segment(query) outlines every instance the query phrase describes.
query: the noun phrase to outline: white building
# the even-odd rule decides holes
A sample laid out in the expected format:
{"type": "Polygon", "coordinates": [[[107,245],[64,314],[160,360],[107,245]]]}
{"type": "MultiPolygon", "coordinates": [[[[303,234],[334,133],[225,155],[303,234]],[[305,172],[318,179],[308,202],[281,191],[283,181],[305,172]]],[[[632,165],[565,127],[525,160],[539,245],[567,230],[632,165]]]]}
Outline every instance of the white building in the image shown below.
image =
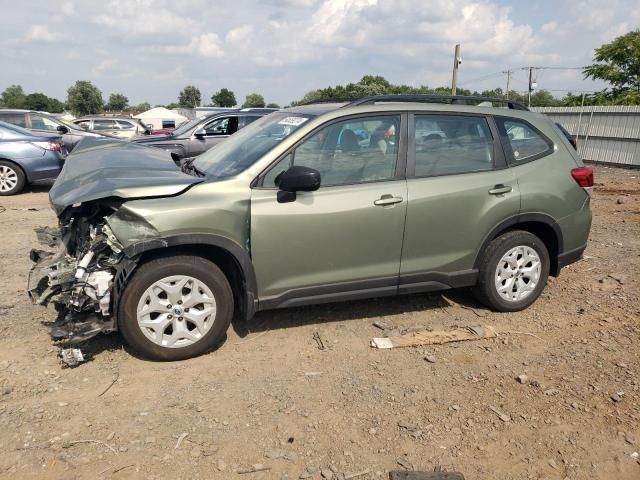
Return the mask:
{"type": "Polygon", "coordinates": [[[146,125],[151,125],[154,130],[165,128],[174,128],[187,120],[188,118],[175,111],[167,109],[163,107],[156,107],[133,117],[141,120],[146,125]]]}

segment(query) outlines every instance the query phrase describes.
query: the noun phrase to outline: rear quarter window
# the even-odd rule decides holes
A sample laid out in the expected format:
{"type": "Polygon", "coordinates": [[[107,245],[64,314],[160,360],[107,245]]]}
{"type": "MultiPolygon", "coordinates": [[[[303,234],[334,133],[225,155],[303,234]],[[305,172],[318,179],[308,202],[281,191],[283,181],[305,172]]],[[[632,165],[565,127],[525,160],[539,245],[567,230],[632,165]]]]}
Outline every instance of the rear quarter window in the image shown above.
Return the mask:
{"type": "Polygon", "coordinates": [[[530,123],[521,119],[498,117],[496,121],[507,158],[507,162],[511,165],[518,165],[544,157],[552,153],[554,148],[553,142],[530,123]]]}
{"type": "Polygon", "coordinates": [[[0,121],[2,121],[15,125],[22,127],[26,127],[25,113],[21,113],[0,113],[0,121]]]}

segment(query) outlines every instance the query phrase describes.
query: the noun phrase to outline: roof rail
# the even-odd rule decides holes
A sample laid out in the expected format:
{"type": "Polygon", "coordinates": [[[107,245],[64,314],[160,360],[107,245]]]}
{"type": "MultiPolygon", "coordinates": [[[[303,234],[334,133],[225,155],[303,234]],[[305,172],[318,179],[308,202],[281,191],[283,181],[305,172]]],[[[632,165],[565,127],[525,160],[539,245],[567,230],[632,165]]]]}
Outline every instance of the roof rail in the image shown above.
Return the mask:
{"type": "Polygon", "coordinates": [[[520,110],[529,110],[526,106],[521,103],[512,100],[477,96],[455,96],[433,95],[385,95],[365,97],[352,101],[344,107],[373,104],[373,103],[396,102],[419,103],[439,103],[461,105],[478,105],[484,102],[497,103],[506,105],[509,109],[520,110]]]}
{"type": "Polygon", "coordinates": [[[320,99],[312,100],[294,105],[297,106],[303,106],[319,104],[338,103],[349,103],[355,101],[355,99],[351,97],[352,98],[346,97],[332,97],[334,98],[320,99]]]}

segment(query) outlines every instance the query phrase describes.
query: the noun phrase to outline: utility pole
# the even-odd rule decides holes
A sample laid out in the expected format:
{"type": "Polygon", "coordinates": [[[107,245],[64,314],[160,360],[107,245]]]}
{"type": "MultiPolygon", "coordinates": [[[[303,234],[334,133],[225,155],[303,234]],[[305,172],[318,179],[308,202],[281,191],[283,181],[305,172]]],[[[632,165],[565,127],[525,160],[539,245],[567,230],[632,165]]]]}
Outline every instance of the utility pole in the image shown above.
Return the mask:
{"type": "Polygon", "coordinates": [[[508,70],[504,72],[501,73],[505,73],[507,75],[507,79],[505,97],[507,99],[509,99],[510,83],[512,70],[508,70]]]}
{"type": "Polygon", "coordinates": [[[454,59],[452,77],[452,95],[455,96],[457,91],[457,86],[459,66],[461,62],[460,53],[460,44],[455,44],[454,59]]]}
{"type": "Polygon", "coordinates": [[[529,67],[529,73],[528,92],[528,107],[532,106],[531,105],[531,94],[533,90],[533,77],[532,73],[533,71],[533,67],[529,67]]]}

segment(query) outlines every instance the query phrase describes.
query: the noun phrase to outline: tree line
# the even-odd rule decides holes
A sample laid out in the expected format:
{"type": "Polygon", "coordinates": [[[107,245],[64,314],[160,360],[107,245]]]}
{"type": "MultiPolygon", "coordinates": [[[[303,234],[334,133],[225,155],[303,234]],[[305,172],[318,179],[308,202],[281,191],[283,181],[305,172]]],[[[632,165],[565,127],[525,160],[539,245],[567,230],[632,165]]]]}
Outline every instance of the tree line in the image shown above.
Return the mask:
{"type": "MultiPolygon", "coordinates": [[[[90,81],[78,80],[67,91],[67,97],[65,102],[38,92],[26,94],[21,85],[12,85],[6,88],[0,95],[0,108],[23,109],[61,113],[66,110],[71,111],[74,115],[79,116],[108,112],[126,112],[137,113],[151,109],[151,104],[147,102],[130,106],[128,97],[121,93],[111,93],[105,103],[101,90],[90,81]]],[[[200,90],[195,85],[188,85],[179,93],[177,101],[166,105],[159,105],[170,109],[179,108],[194,108],[202,104],[202,98],[200,90]]],[[[234,92],[225,87],[211,96],[211,102],[204,106],[231,107],[238,106],[234,92]]],[[[245,108],[258,108],[263,107],[280,108],[276,103],[267,103],[262,95],[253,93],[246,96],[245,102],[241,106],[245,108]]]]}

